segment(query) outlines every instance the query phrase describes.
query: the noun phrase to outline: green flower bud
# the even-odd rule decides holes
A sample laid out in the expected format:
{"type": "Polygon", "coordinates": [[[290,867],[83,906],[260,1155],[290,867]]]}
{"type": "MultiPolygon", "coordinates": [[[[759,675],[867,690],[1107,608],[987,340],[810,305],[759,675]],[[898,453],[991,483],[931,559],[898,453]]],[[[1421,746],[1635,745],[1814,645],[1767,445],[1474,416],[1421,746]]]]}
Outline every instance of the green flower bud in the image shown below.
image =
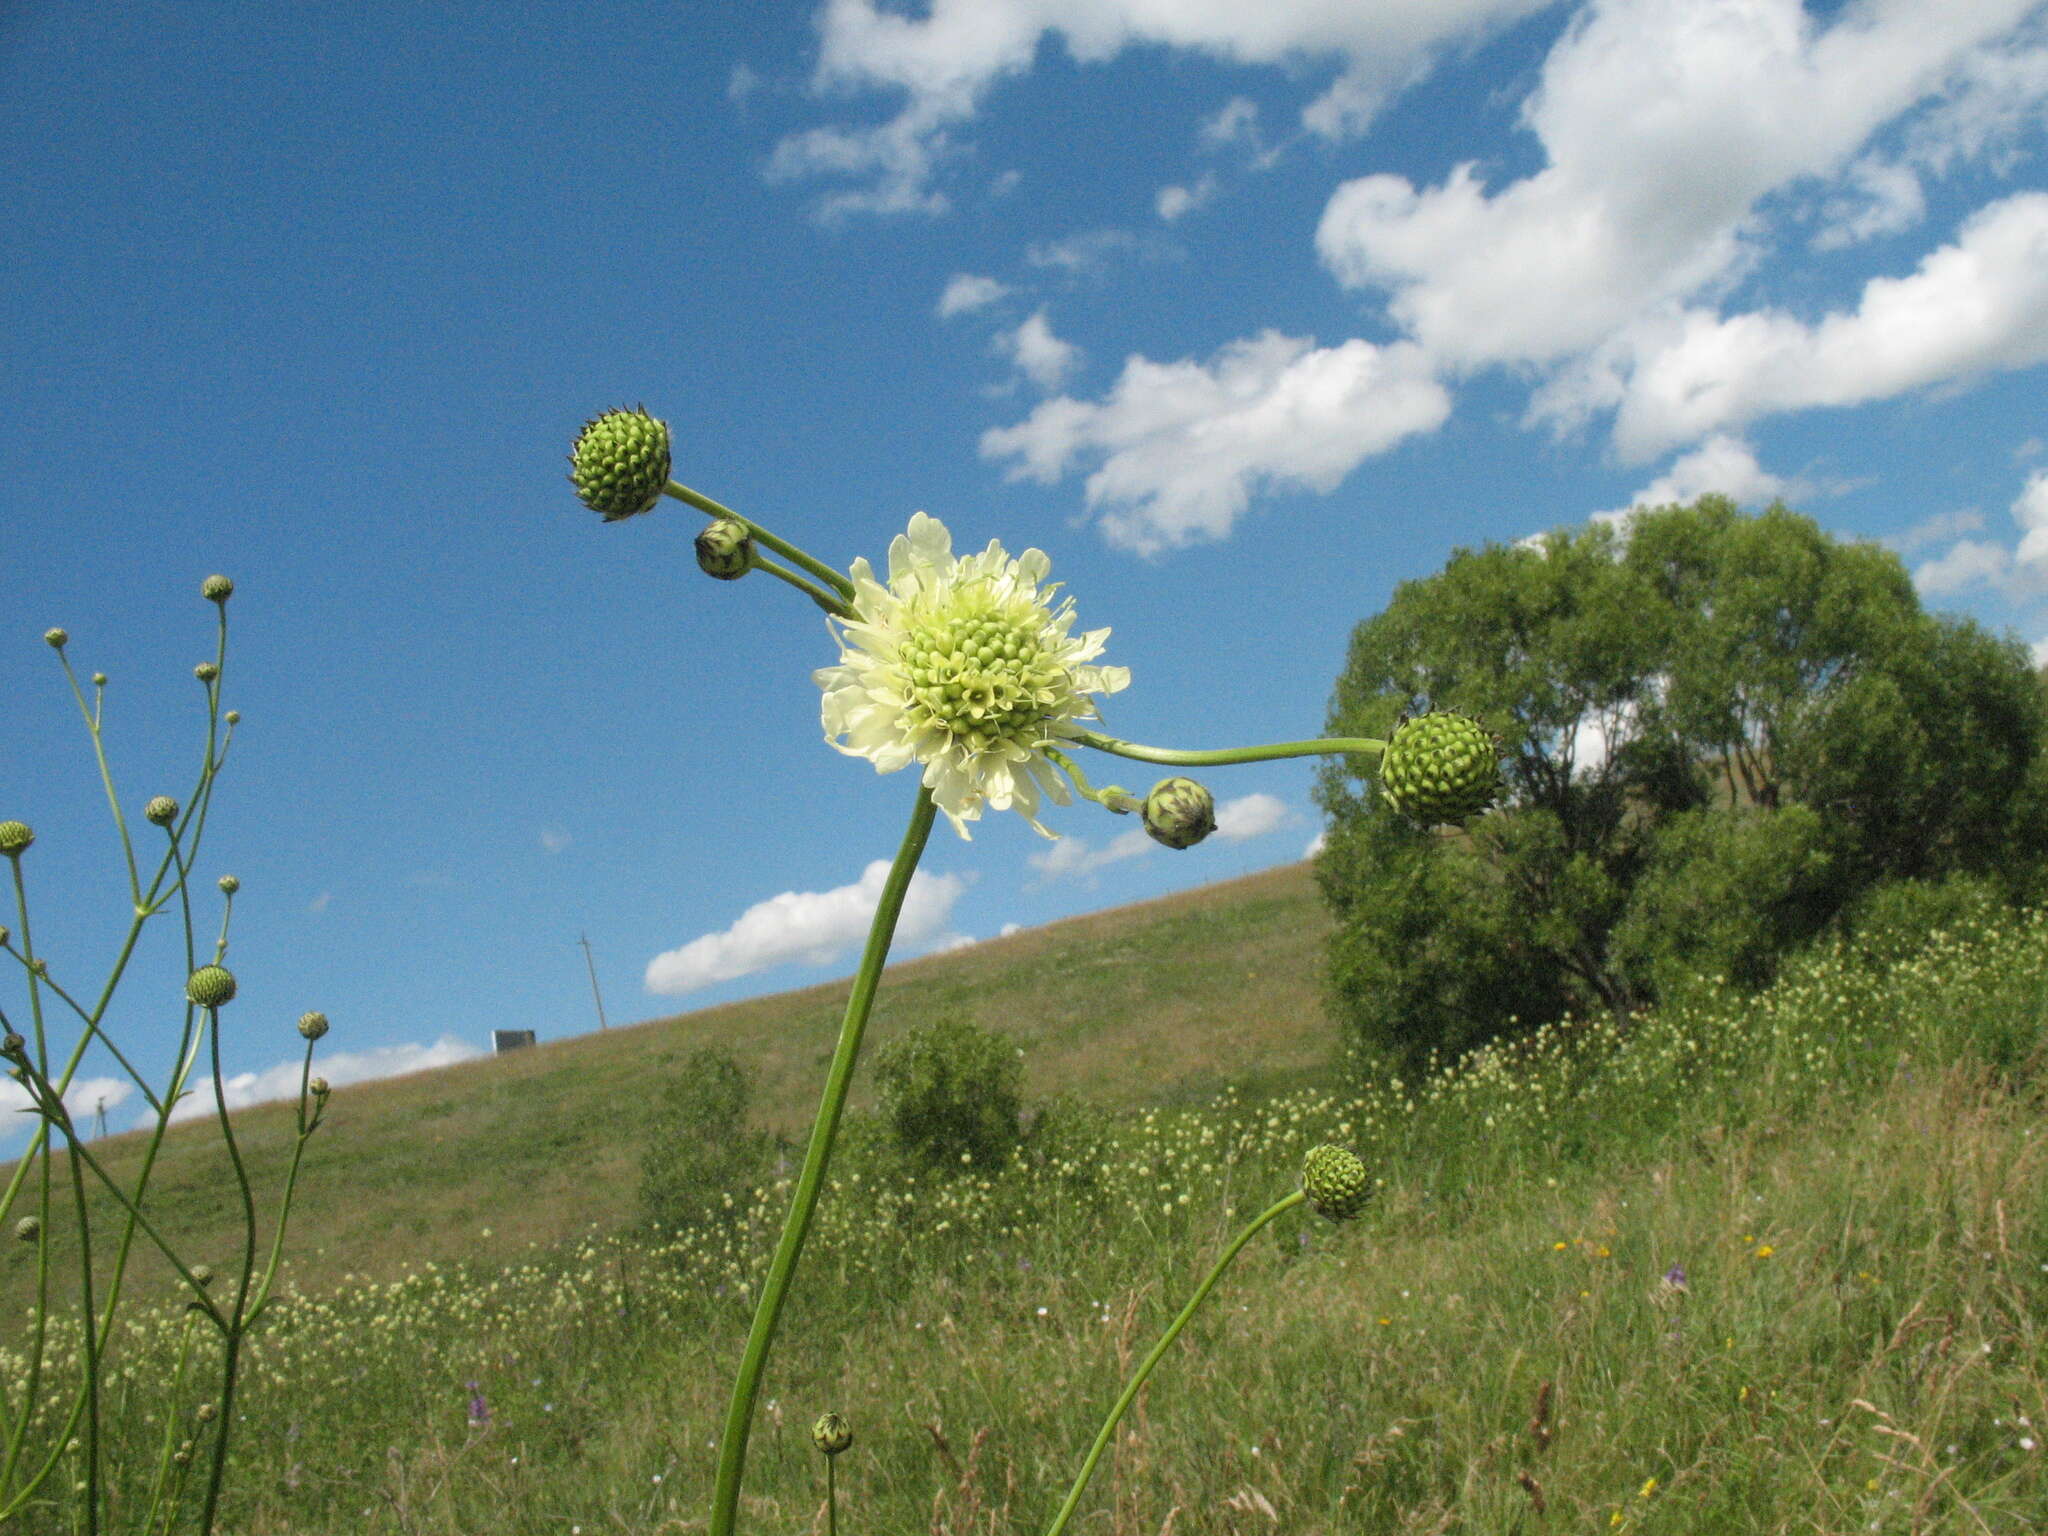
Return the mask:
{"type": "Polygon", "coordinates": [[[223,894],[230,896],[238,892],[240,885],[239,879],[231,874],[220,877],[217,883],[223,894]]]}
{"type": "Polygon", "coordinates": [[[92,681],[96,687],[102,687],[106,686],[108,679],[107,675],[103,672],[95,672],[92,676],[92,681]]]}
{"type": "Polygon", "coordinates": [[[195,1412],[196,1419],[202,1423],[212,1422],[218,1415],[218,1409],[215,1404],[209,1402],[200,1404],[195,1412]]]}
{"type": "Polygon", "coordinates": [[[4,924],[0,924],[0,946],[4,946],[11,936],[11,932],[4,924]]]}
{"type": "Polygon", "coordinates": [[[202,1007],[216,1008],[232,1000],[236,993],[236,982],[231,972],[217,965],[206,965],[193,972],[188,981],[186,992],[190,1001],[202,1007]]]}
{"type": "Polygon", "coordinates": [[[324,1077],[316,1076],[310,1080],[308,1086],[309,1092],[316,1098],[324,1099],[330,1092],[330,1085],[324,1077]]]}
{"type": "Polygon", "coordinates": [[[1153,839],[1170,848],[1185,849],[1196,845],[1216,828],[1213,796],[1200,783],[1184,777],[1171,777],[1158,782],[1146,797],[1143,807],[1145,830],[1153,839]]]}
{"type": "Polygon", "coordinates": [[[16,857],[34,842],[34,833],[27,824],[14,820],[0,821],[0,855],[16,857]]]}
{"type": "Polygon", "coordinates": [[[237,725],[241,717],[238,710],[229,710],[224,717],[227,724],[231,726],[237,725]]]}
{"type": "Polygon", "coordinates": [[[297,1026],[299,1032],[307,1041],[317,1041],[329,1031],[329,1021],[324,1013],[317,1011],[308,1011],[299,1018],[297,1026]]]}
{"type": "Polygon", "coordinates": [[[177,801],[170,797],[161,795],[152,798],[147,804],[144,811],[145,817],[151,824],[161,827],[167,826],[176,819],[179,809],[177,801]]]}
{"type": "Polygon", "coordinates": [[[736,520],[720,518],[710,523],[696,536],[695,547],[698,564],[705,573],[719,580],[735,580],[745,575],[752,568],[754,553],[752,539],[746,525],[736,520]]]}
{"type": "Polygon", "coordinates": [[[53,648],[61,651],[68,641],[68,632],[60,627],[53,627],[45,631],[44,640],[53,648]]]}
{"type": "Polygon", "coordinates": [[[31,1215],[23,1218],[15,1224],[15,1237],[22,1242],[35,1242],[41,1233],[41,1223],[36,1216],[31,1215]]]}
{"type": "Polygon", "coordinates": [[[189,1449],[182,1448],[174,1452],[172,1459],[174,1464],[182,1468],[190,1465],[193,1456],[189,1449]]]}
{"type": "Polygon", "coordinates": [[[219,677],[220,669],[216,664],[209,662],[203,662],[195,666],[194,671],[195,677],[204,683],[211,683],[219,677]]]}
{"type": "Polygon", "coordinates": [[[1357,1216],[1369,1200],[1372,1182],[1363,1163],[1353,1152],[1331,1145],[1313,1148],[1305,1158],[1302,1177],[1303,1189],[1312,1208],[1329,1219],[1341,1221],[1357,1216]]]}
{"type": "Polygon", "coordinates": [[[844,1417],[835,1412],[827,1412],[816,1421],[813,1428],[814,1445],[827,1456],[836,1456],[850,1447],[854,1438],[850,1427],[844,1417]]]}
{"type": "Polygon", "coordinates": [[[207,600],[223,606],[234,591],[234,584],[230,578],[222,574],[215,574],[205,578],[202,584],[202,596],[207,600]]]}
{"type": "Polygon", "coordinates": [[[1379,787],[1390,806],[1424,829],[1443,823],[1459,824],[1490,806],[1502,790],[1497,739],[1476,720],[1451,712],[1435,712],[1403,720],[1393,733],[1380,764],[1379,787]]]}
{"type": "Polygon", "coordinates": [[[210,1265],[200,1264],[192,1267],[190,1272],[192,1280],[202,1288],[209,1287],[214,1279],[214,1272],[210,1265]]]}
{"type": "Polygon", "coordinates": [[[4,1036],[0,1036],[0,1057],[11,1059],[20,1059],[25,1053],[25,1039],[17,1031],[9,1030],[4,1036]]]}
{"type": "Polygon", "coordinates": [[[652,417],[642,408],[610,411],[590,420],[576,439],[571,455],[570,479],[583,503],[610,522],[647,512],[655,506],[671,474],[671,440],[667,424],[652,417]]]}

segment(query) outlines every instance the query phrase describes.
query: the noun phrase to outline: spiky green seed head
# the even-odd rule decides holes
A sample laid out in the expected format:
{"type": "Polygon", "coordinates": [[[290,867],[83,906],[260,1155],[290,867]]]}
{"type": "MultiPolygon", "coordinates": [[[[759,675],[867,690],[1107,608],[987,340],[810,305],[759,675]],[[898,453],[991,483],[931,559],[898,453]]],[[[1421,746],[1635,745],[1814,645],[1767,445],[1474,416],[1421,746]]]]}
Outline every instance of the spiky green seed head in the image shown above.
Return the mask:
{"type": "Polygon", "coordinates": [[[308,1091],[317,1099],[324,1099],[331,1091],[330,1084],[323,1076],[314,1076],[308,1084],[308,1091]]]}
{"type": "Polygon", "coordinates": [[[814,1445],[827,1456],[836,1456],[851,1447],[854,1436],[845,1418],[836,1412],[827,1412],[816,1421],[813,1428],[814,1445]]]}
{"type": "Polygon", "coordinates": [[[186,992],[190,1001],[201,1007],[216,1008],[232,1000],[236,993],[236,982],[231,972],[219,965],[208,965],[195,970],[188,980],[186,992]]]}
{"type": "Polygon", "coordinates": [[[69,637],[67,631],[60,627],[53,627],[45,631],[44,638],[46,643],[53,648],[61,651],[68,642],[69,637]]]}
{"type": "Polygon", "coordinates": [[[27,849],[34,841],[34,831],[26,824],[17,820],[0,821],[0,855],[15,857],[27,849]]]}
{"type": "Polygon", "coordinates": [[[23,1218],[15,1224],[15,1237],[22,1242],[35,1242],[40,1235],[41,1225],[39,1218],[32,1215],[23,1218]]]}
{"type": "Polygon", "coordinates": [[[1405,719],[1393,733],[1380,764],[1379,788],[1391,807],[1417,825],[1426,829],[1444,823],[1459,824],[1489,807],[1502,791],[1498,742],[1477,720],[1447,710],[1405,719]]]}
{"type": "Polygon", "coordinates": [[[215,574],[205,578],[202,584],[202,596],[207,600],[223,606],[234,591],[234,584],[230,578],[223,574],[215,574]]]}
{"type": "Polygon", "coordinates": [[[171,797],[159,795],[149,800],[144,811],[145,819],[155,826],[165,827],[175,820],[179,811],[178,802],[171,797]]]}
{"type": "Polygon", "coordinates": [[[26,1040],[17,1032],[10,1030],[4,1036],[0,1036],[0,1057],[15,1059],[24,1057],[26,1040]]]}
{"type": "Polygon", "coordinates": [[[317,1011],[308,1011],[299,1018],[297,1026],[299,1032],[307,1041],[317,1041],[329,1031],[329,1021],[324,1013],[317,1011]]]}
{"type": "Polygon", "coordinates": [[[669,427],[640,408],[611,410],[589,421],[577,438],[571,453],[571,480],[584,504],[613,522],[652,510],[669,480],[671,468],[671,441],[669,427]]]}
{"type": "Polygon", "coordinates": [[[1156,841],[1173,849],[1186,849],[1200,842],[1215,829],[1215,808],[1212,794],[1200,783],[1184,777],[1171,777],[1156,783],[1142,804],[1145,830],[1156,841]]]}
{"type": "Polygon", "coordinates": [[[746,525],[736,520],[721,518],[709,523],[695,538],[695,550],[699,567],[708,575],[721,580],[737,580],[752,568],[754,556],[753,541],[746,525]]]}
{"type": "Polygon", "coordinates": [[[194,667],[194,676],[203,683],[209,684],[218,678],[220,674],[219,666],[211,662],[202,662],[194,667]]]}
{"type": "Polygon", "coordinates": [[[240,890],[240,882],[238,878],[230,874],[221,876],[217,883],[219,888],[224,895],[231,896],[240,890]]]}
{"type": "Polygon", "coordinates": [[[1339,1221],[1354,1218],[1363,1210],[1371,1194],[1371,1180],[1363,1162],[1352,1152],[1332,1144],[1313,1148],[1306,1156],[1303,1167],[1302,1184],[1309,1204],[1322,1216],[1339,1221]]]}

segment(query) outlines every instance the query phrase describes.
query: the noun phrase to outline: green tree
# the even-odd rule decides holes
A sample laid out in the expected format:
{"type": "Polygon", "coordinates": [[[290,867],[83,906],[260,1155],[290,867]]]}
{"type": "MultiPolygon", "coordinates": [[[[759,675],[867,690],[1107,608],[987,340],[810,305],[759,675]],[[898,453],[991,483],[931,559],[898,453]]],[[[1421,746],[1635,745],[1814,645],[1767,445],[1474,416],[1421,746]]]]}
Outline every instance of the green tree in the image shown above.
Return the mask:
{"type": "Polygon", "coordinates": [[[1437,576],[1402,584],[1384,612],[1358,625],[1330,709],[1331,734],[1384,736],[1415,696],[1478,717],[1501,736],[1507,792],[1503,806],[1459,832],[1416,833],[1376,799],[1365,760],[1326,762],[1316,792],[1332,823],[1317,877],[1339,926],[1330,951],[1329,988],[1351,1044],[1370,1061],[1418,1069],[1433,1048],[1445,1056],[1571,1011],[1631,1013],[1682,977],[1704,971],[1758,984],[1786,948],[1817,931],[1854,893],[1885,877],[2004,871],[2013,890],[2038,877],[2048,807],[2042,761],[2044,690],[2023,648],[1960,621],[1926,616],[1897,557],[1874,546],[1841,543],[1781,505],[1747,518],[1722,496],[1639,514],[1624,537],[1608,522],[1523,545],[1457,551],[1437,576]]]}
{"type": "Polygon", "coordinates": [[[664,1083],[649,1116],[641,1159],[640,1203],[646,1224],[662,1236],[688,1227],[731,1225],[745,1212],[750,1187],[765,1174],[774,1142],[765,1131],[748,1131],[747,1118],[753,1091],[753,1074],[734,1057],[710,1046],[694,1051],[664,1083]]]}
{"type": "Polygon", "coordinates": [[[876,1081],[882,1119],[901,1151],[930,1165],[958,1171],[963,1153],[984,1170],[999,1166],[1019,1141],[1022,1067],[1016,1047],[1004,1037],[984,1029],[962,1014],[948,1013],[918,1024],[886,1046],[877,1055],[876,1081]]]}

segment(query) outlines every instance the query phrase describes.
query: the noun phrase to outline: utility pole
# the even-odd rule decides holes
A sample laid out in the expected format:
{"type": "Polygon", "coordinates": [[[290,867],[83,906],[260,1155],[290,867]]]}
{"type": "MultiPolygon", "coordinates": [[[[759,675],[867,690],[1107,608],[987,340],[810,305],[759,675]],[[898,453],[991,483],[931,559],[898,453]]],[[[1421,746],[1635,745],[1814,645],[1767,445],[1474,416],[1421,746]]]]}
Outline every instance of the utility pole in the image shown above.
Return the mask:
{"type": "Polygon", "coordinates": [[[601,1029],[608,1028],[590,949],[586,935],[579,935],[579,942],[584,949],[600,1022],[601,1029]]]}
{"type": "Polygon", "coordinates": [[[106,1132],[105,1107],[106,1101],[104,1097],[100,1097],[96,1102],[94,1139],[104,1138],[106,1132]]]}

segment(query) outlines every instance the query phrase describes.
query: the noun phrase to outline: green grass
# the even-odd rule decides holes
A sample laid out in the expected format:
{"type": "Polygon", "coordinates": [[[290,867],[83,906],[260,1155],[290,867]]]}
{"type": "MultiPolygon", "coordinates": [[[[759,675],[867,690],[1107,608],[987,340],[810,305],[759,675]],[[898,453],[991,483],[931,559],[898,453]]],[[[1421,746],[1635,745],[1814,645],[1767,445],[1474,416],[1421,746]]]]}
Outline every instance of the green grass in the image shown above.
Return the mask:
{"type": "MultiPolygon", "coordinates": [[[[823,1468],[808,1427],[827,1408],[847,1415],[857,1440],[839,1464],[842,1532],[1042,1531],[1123,1380],[1238,1228],[1294,1184],[1302,1152],[1325,1139],[1354,1145],[1382,1180],[1365,1217],[1339,1228],[1297,1209],[1247,1249],[1137,1399],[1072,1528],[1094,1532],[2018,1532],[2037,1530],[2048,1504],[2048,1181],[2042,1177],[2048,914],[1949,937],[1885,974],[1816,954],[1753,1000],[1707,992],[1627,1032],[1572,1022],[1416,1083],[1377,1082],[1356,1098],[1314,1080],[1330,1036],[1313,1003],[1322,920],[1298,868],[901,967],[883,983],[888,1020],[961,1001],[1029,1046],[1030,1096],[1071,1086],[1114,1113],[1042,1161],[940,1179],[838,1160],[767,1375],[742,1506],[743,1530],[822,1531],[823,1468]]],[[[708,1040],[756,1060],[780,1050],[761,1118],[791,1131],[807,1120],[835,1010],[817,989],[343,1094],[313,1153],[349,1217],[307,1215],[300,1239],[374,1272],[344,1237],[427,1212],[412,1273],[307,1287],[258,1346],[246,1384],[225,1528],[238,1532],[683,1532],[703,1527],[725,1400],[788,1184],[754,1192],[731,1232],[685,1234],[658,1251],[625,1238],[635,1152],[605,1113],[660,1055],[708,1040]],[[450,1222],[512,1229],[521,1201],[550,1208],[556,1179],[598,1230],[510,1257],[450,1222]],[[457,1146],[549,1129],[557,1145],[499,1184],[443,1174],[457,1146]],[[482,1384],[490,1423],[469,1424],[467,1381],[482,1384]]],[[[185,1436],[202,1392],[165,1386],[176,1314],[141,1309],[121,1347],[113,1429],[120,1488],[153,1469],[168,1413],[185,1436]]],[[[21,1528],[69,1530],[60,1507],[21,1528]]],[[[177,1216],[206,1219],[196,1190],[177,1216]]]]}

